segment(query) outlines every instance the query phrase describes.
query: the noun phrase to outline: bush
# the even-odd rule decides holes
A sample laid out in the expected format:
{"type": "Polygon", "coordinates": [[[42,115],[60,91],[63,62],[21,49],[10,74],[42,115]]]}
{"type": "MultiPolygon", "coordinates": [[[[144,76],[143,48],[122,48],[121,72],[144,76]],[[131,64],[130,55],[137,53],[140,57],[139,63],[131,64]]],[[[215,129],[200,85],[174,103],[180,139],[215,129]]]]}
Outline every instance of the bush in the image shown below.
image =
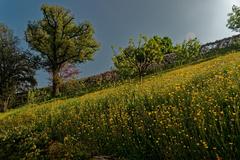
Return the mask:
{"type": "Polygon", "coordinates": [[[31,104],[43,102],[51,99],[52,98],[50,90],[50,88],[46,87],[47,88],[33,89],[28,91],[27,98],[27,103],[30,103],[31,104]]]}

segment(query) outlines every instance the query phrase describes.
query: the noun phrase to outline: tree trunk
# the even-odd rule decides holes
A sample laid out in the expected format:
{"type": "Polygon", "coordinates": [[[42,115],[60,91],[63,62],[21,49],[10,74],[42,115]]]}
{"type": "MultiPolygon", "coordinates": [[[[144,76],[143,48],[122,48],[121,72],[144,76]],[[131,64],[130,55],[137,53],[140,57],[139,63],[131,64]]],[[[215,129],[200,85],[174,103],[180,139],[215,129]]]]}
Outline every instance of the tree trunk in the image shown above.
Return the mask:
{"type": "Polygon", "coordinates": [[[5,112],[7,110],[9,101],[9,97],[8,99],[2,100],[0,102],[0,112],[5,112]]]}
{"type": "Polygon", "coordinates": [[[144,74],[144,70],[141,68],[139,68],[139,72],[138,75],[141,82],[142,85],[142,78],[144,74]]]}
{"type": "Polygon", "coordinates": [[[53,74],[52,77],[53,75],[52,80],[52,96],[55,97],[59,96],[60,92],[59,93],[60,80],[59,71],[57,70],[55,70],[51,73],[53,74]]]}

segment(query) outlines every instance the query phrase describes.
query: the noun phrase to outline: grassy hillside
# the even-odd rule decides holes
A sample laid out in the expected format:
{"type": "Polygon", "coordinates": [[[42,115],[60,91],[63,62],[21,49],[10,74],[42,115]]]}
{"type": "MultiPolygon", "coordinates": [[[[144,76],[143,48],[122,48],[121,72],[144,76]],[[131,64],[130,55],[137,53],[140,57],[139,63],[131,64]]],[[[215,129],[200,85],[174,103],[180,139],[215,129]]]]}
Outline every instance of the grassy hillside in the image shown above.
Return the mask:
{"type": "Polygon", "coordinates": [[[146,77],[142,82],[125,84],[120,86],[99,91],[76,98],[64,100],[57,100],[47,103],[39,105],[31,105],[15,110],[0,114],[0,159],[12,158],[39,159],[56,159],[63,156],[67,159],[87,159],[95,155],[109,155],[129,159],[212,159],[221,157],[225,159],[240,159],[240,148],[240,111],[239,107],[240,101],[240,53],[235,53],[223,56],[195,65],[191,65],[162,74],[146,77]]]}

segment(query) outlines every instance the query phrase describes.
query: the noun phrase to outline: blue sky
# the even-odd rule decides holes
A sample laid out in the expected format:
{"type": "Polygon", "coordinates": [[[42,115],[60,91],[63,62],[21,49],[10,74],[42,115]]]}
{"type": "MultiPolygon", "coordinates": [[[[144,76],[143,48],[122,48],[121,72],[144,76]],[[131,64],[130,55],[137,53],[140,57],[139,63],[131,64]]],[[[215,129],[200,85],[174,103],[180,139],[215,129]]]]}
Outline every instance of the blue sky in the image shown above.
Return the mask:
{"type": "MultiPolygon", "coordinates": [[[[96,32],[96,38],[101,44],[101,48],[96,54],[94,61],[88,62],[79,66],[80,72],[80,77],[89,76],[109,70],[113,66],[111,59],[113,55],[111,48],[111,45],[126,46],[130,37],[137,38],[140,33],[150,36],[154,35],[167,36],[173,39],[174,43],[180,43],[190,34],[194,33],[202,43],[214,41],[237,33],[232,32],[226,27],[227,15],[231,10],[232,4],[240,5],[239,0],[0,0],[0,22],[8,25],[21,40],[21,48],[27,48],[27,45],[24,41],[24,34],[28,21],[37,20],[41,18],[42,14],[40,10],[41,5],[45,3],[64,6],[65,8],[70,9],[75,16],[77,22],[81,22],[88,19],[93,25],[96,32]]],[[[48,78],[48,74],[38,70],[37,77],[39,86],[45,86],[49,84],[48,78]]]]}

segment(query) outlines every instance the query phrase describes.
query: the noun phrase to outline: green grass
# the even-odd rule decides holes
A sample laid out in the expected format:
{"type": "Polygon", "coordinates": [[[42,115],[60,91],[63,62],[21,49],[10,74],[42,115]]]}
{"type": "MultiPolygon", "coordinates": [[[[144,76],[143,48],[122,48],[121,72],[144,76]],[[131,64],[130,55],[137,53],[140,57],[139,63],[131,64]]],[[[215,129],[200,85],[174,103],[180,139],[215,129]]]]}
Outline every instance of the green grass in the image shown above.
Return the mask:
{"type": "Polygon", "coordinates": [[[79,97],[63,100],[59,99],[51,102],[38,105],[30,105],[0,114],[0,159],[17,159],[22,158],[31,159],[35,158],[40,159],[52,159],[62,157],[69,159],[87,159],[95,155],[112,155],[110,156],[131,159],[215,159],[221,157],[225,159],[240,159],[240,152],[238,149],[240,146],[240,111],[239,107],[240,101],[240,53],[234,53],[200,63],[187,66],[144,78],[142,82],[135,81],[114,87],[91,93],[79,97]]]}

